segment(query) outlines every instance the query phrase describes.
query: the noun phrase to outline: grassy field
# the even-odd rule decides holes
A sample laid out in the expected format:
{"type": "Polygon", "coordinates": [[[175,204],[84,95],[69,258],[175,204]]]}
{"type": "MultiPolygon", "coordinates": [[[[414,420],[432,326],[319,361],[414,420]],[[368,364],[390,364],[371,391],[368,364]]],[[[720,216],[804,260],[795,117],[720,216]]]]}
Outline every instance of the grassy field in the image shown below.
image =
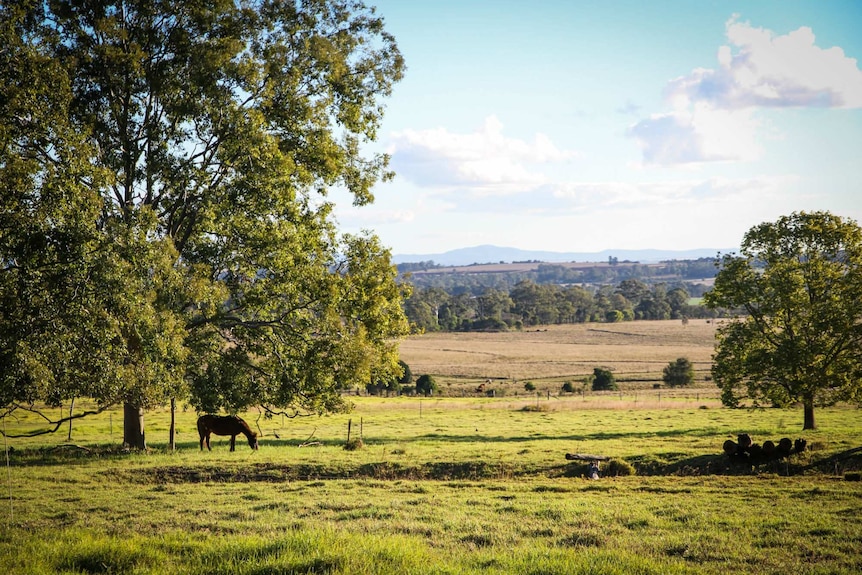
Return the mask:
{"type": "MultiPolygon", "coordinates": [[[[801,433],[802,409],[729,410],[691,390],[688,397],[659,397],[633,383],[623,396],[590,394],[575,397],[514,395],[516,384],[498,397],[377,398],[356,396],[352,413],[289,420],[259,418],[255,411],[243,415],[262,435],[257,453],[238,440],[237,452],[229,452],[227,438],[215,439],[212,452],[199,452],[194,412],[178,412],[178,450],[167,451],[168,410],[147,413],[148,453],[128,453],[118,448],[122,412],[108,412],[74,423],[70,441],[66,427],[53,435],[6,440],[6,467],[0,487],[0,569],[6,573],[301,574],[411,573],[640,574],[859,573],[862,569],[862,482],[856,481],[862,461],[855,449],[862,445],[862,412],[849,406],[817,410],[819,430],[801,433]],[[722,443],[745,431],[758,440],[805,437],[809,451],[753,467],[722,455],[722,443]],[[598,480],[588,480],[586,463],[566,460],[567,452],[610,456],[598,480]],[[353,439],[362,438],[361,449],[345,450],[349,423],[353,439]]],[[[570,358],[528,347],[522,342],[499,353],[541,364],[540,357],[570,358]]],[[[36,419],[6,417],[2,424],[9,434],[36,428],[36,419]]],[[[599,351],[628,335],[585,331],[599,351]]],[[[667,360],[643,356],[659,365],[677,357],[681,348],[665,343],[667,360]]],[[[632,335],[657,327],[632,324],[612,327],[632,335]]],[[[627,360],[625,344],[608,353],[601,361],[627,360]]],[[[551,328],[528,337],[567,337],[551,328]]],[[[462,349],[483,349],[476,339],[466,338],[462,349]]],[[[452,368],[452,378],[476,367],[465,361],[463,369],[452,368]]],[[[421,365],[420,348],[414,348],[410,365],[421,365]]],[[[650,339],[671,342],[671,335],[650,339]]]]}
{"type": "Polygon", "coordinates": [[[696,384],[706,392],[716,392],[713,384],[706,385],[714,346],[716,322],[703,320],[692,320],[686,325],[677,320],[599,324],[574,324],[500,333],[430,333],[411,337],[401,344],[401,356],[415,375],[429,373],[441,380],[444,393],[457,394],[472,392],[479,384],[489,379],[501,394],[523,393],[523,383],[530,380],[541,390],[558,391],[563,381],[581,382],[597,367],[611,368],[624,390],[650,389],[661,380],[663,367],[680,357],[687,357],[696,368],[696,384]]]}

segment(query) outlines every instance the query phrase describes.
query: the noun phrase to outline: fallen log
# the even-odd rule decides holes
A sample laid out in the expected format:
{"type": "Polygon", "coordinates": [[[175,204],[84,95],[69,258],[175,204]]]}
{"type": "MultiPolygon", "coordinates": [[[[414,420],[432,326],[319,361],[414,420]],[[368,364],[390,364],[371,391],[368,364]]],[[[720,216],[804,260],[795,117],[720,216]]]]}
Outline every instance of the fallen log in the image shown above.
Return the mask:
{"type": "Polygon", "coordinates": [[[585,454],[579,454],[565,453],[565,460],[591,461],[608,461],[611,457],[604,456],[585,454]]]}

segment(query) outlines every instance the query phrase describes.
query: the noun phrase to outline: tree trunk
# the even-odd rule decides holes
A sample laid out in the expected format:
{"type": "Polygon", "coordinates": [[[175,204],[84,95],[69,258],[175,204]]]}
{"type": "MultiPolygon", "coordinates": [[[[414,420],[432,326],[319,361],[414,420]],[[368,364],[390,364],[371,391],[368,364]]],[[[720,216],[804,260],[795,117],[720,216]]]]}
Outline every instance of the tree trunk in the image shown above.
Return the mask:
{"type": "Polygon", "coordinates": [[[74,408],[75,400],[74,396],[71,401],[69,412],[69,427],[67,441],[71,442],[72,438],[72,430],[73,424],[72,426],[73,419],[72,419],[74,408]]]}
{"type": "Polygon", "coordinates": [[[175,451],[176,447],[175,442],[175,418],[176,402],[175,398],[171,398],[171,415],[169,433],[169,451],[175,451]]]}
{"type": "Polygon", "coordinates": [[[804,406],[804,421],[803,430],[812,430],[816,429],[815,419],[814,414],[814,407],[813,400],[804,400],[803,404],[804,406]]]}
{"type": "Polygon", "coordinates": [[[144,412],[142,408],[128,403],[124,404],[124,444],[132,449],[146,449],[144,429],[144,412]]]}

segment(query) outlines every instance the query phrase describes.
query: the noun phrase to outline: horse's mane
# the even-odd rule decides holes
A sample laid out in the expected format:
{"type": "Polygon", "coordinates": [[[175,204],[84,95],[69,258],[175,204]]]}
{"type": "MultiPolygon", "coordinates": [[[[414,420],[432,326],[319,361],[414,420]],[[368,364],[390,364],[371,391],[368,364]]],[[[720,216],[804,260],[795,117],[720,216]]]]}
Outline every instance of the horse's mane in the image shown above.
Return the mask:
{"type": "Polygon", "coordinates": [[[228,416],[235,419],[242,429],[244,434],[248,437],[253,437],[251,438],[257,437],[257,432],[253,431],[247,422],[238,416],[234,415],[235,416],[228,416]]]}

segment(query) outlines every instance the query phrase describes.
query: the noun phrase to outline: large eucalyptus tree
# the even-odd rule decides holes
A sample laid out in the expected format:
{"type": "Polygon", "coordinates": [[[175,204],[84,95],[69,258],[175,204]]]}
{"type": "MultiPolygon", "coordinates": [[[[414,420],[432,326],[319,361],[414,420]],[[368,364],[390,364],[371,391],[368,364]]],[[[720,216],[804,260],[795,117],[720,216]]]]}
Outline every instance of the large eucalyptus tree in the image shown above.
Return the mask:
{"type": "Polygon", "coordinates": [[[143,409],[175,397],[187,398],[198,410],[240,410],[257,404],[276,411],[323,412],[342,407],[338,388],[398,371],[396,342],[407,330],[390,255],[373,234],[339,235],[328,193],[336,188],[350,192],[355,205],[371,203],[374,183],[391,176],[386,155],[367,153],[362,145],[376,138],[385,98],[404,72],[402,56],[374,10],[352,0],[21,0],[0,5],[0,363],[0,401],[7,411],[43,401],[53,405],[82,396],[95,398],[101,407],[122,403],[126,406],[125,442],[143,448],[143,409]]]}

